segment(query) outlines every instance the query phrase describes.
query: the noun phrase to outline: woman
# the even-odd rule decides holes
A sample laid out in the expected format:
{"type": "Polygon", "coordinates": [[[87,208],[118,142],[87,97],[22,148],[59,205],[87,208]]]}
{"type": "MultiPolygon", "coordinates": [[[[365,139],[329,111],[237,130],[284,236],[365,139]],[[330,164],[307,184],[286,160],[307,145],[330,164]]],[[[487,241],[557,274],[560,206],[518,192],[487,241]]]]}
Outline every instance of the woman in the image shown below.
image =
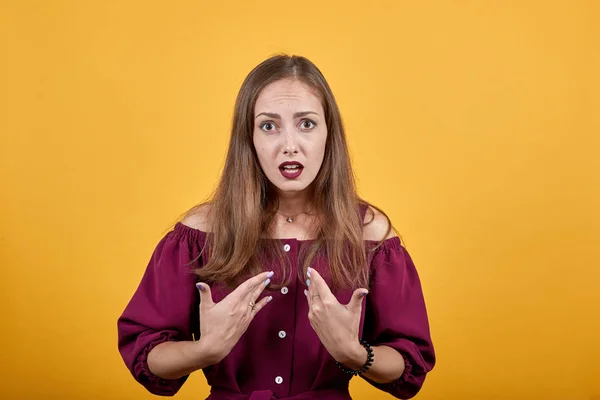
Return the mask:
{"type": "Polygon", "coordinates": [[[341,115],[328,83],[316,66],[304,57],[277,55],[261,63],[246,78],[237,97],[230,144],[221,181],[211,201],[192,208],[158,244],[138,288],[118,321],[119,349],[134,378],[154,394],[174,395],[192,372],[202,368],[211,387],[210,399],[349,399],[348,385],[351,377],[359,375],[378,388],[402,399],[416,395],[435,362],[423,296],[416,269],[385,214],[357,197],[341,115]]]}

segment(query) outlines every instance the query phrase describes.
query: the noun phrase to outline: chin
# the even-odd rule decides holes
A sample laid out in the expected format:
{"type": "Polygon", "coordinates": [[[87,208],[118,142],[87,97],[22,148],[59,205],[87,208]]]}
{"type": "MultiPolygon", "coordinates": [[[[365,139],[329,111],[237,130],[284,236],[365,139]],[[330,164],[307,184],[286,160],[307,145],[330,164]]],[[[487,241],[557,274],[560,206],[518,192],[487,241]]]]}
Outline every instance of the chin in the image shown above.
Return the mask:
{"type": "Polygon", "coordinates": [[[278,187],[278,190],[281,192],[288,193],[292,193],[301,192],[307,189],[307,186],[296,186],[295,184],[293,188],[291,185],[287,185],[283,187],[278,187]]]}
{"type": "Polygon", "coordinates": [[[279,185],[275,185],[278,191],[282,192],[283,193],[295,193],[304,191],[310,186],[306,184],[301,182],[286,182],[286,183],[279,185]]]}

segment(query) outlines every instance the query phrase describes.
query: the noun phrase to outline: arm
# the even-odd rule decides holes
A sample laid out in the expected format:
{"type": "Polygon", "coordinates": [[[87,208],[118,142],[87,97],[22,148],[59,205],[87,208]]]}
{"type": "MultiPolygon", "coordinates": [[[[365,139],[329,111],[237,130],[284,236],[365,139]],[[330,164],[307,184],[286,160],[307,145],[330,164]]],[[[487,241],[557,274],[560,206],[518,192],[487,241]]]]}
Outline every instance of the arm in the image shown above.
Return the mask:
{"type": "Polygon", "coordinates": [[[210,350],[215,347],[205,343],[201,339],[197,341],[168,341],[161,343],[152,349],[148,356],[147,362],[150,371],[158,377],[167,380],[174,380],[182,378],[190,374],[195,371],[217,363],[219,357],[210,350]]]}
{"type": "Polygon", "coordinates": [[[197,351],[203,350],[203,345],[191,346],[192,332],[198,333],[198,315],[199,295],[195,285],[196,275],[191,272],[190,262],[199,254],[202,244],[198,237],[192,237],[181,228],[166,235],[156,247],[136,291],[117,322],[118,334],[118,347],[125,364],[136,381],[145,387],[150,393],[167,396],[174,395],[186,381],[188,374],[181,374],[210,361],[210,356],[196,358],[197,351]],[[182,361],[172,362],[178,357],[183,357],[182,361]]]}
{"type": "MultiPolygon", "coordinates": [[[[372,275],[371,290],[366,299],[365,316],[363,337],[373,348],[377,347],[372,368],[363,377],[374,386],[398,398],[411,398],[419,392],[428,373],[435,365],[435,354],[430,335],[427,312],[418,273],[407,251],[397,237],[386,240],[385,244],[377,250],[372,263],[372,275]],[[396,351],[395,356],[390,350],[396,351]]],[[[363,347],[362,360],[363,365],[365,360],[365,351],[363,347]]]]}
{"type": "MultiPolygon", "coordinates": [[[[379,346],[372,346],[373,356],[373,365],[362,375],[374,382],[383,384],[397,381],[403,375],[405,368],[405,364],[404,359],[398,351],[388,346],[383,345],[379,346]]],[[[364,365],[367,358],[367,353],[364,347],[357,343],[353,350],[349,351],[350,356],[348,360],[343,360],[342,364],[346,365],[349,369],[357,370],[361,369],[364,365]]]]}
{"type": "Polygon", "coordinates": [[[164,342],[153,348],[148,357],[148,367],[153,374],[164,379],[180,379],[197,370],[219,362],[226,357],[239,340],[256,314],[271,300],[271,296],[263,297],[250,309],[246,303],[248,298],[257,299],[262,293],[269,282],[273,272],[262,272],[241,284],[221,301],[215,304],[213,301],[210,286],[200,282],[196,286],[200,292],[201,299],[199,309],[200,320],[203,321],[200,330],[200,339],[196,341],[164,342]]]}

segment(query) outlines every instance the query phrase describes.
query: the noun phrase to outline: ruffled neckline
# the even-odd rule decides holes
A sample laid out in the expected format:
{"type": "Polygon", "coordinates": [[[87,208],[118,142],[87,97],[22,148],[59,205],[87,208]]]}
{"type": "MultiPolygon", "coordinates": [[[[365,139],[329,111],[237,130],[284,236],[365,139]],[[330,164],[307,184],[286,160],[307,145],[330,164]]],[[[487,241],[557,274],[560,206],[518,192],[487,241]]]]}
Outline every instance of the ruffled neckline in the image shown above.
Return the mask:
{"type": "MultiPolygon", "coordinates": [[[[207,232],[186,225],[181,222],[177,222],[174,227],[174,233],[185,236],[195,240],[204,242],[207,235],[207,232]]],[[[402,245],[398,236],[394,236],[383,241],[379,249],[395,250],[402,251],[402,245]]],[[[266,239],[277,241],[284,243],[296,242],[300,244],[309,244],[315,241],[314,239],[279,238],[272,239],[266,239]]],[[[375,247],[381,242],[376,240],[371,240],[365,239],[364,241],[370,249],[375,247]]]]}

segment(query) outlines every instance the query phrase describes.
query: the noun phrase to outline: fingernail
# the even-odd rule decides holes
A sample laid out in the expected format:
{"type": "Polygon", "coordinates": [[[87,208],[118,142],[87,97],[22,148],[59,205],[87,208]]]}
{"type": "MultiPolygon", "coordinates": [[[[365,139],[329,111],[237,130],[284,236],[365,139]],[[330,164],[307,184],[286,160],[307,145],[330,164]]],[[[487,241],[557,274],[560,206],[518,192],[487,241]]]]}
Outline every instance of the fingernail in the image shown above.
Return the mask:
{"type": "Polygon", "coordinates": [[[311,271],[311,269],[309,266],[307,270],[307,274],[310,278],[311,271]]]}
{"type": "Polygon", "coordinates": [[[362,292],[359,294],[363,297],[367,295],[369,293],[367,292],[362,292]]]}
{"type": "Polygon", "coordinates": [[[310,286],[310,279],[307,279],[306,282],[307,286],[310,286]]]}
{"type": "Polygon", "coordinates": [[[269,278],[273,277],[274,273],[273,271],[272,271],[268,273],[267,278],[269,278]]]}
{"type": "Polygon", "coordinates": [[[271,301],[272,300],[272,296],[267,297],[266,303],[267,301],[267,303],[271,301]]]}
{"type": "Polygon", "coordinates": [[[308,296],[308,292],[305,288],[304,292],[305,296],[308,296]]]}
{"type": "Polygon", "coordinates": [[[204,289],[204,285],[203,287],[202,283],[196,283],[196,287],[201,291],[205,290],[204,289]]]}
{"type": "Polygon", "coordinates": [[[264,284],[266,286],[268,286],[271,281],[270,279],[267,279],[264,284]]]}

